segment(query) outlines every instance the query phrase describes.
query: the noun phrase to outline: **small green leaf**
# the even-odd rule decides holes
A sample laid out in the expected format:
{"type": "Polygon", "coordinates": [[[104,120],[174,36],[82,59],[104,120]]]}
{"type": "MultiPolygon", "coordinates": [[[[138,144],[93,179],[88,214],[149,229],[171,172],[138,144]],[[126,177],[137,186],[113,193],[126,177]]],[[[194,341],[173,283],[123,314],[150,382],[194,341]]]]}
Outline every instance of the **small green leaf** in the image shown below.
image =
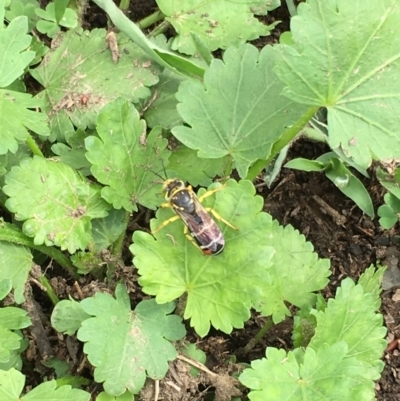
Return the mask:
{"type": "Polygon", "coordinates": [[[319,172],[323,171],[327,168],[326,164],[316,160],[312,160],[301,158],[295,158],[297,159],[293,159],[287,163],[286,163],[284,167],[309,172],[319,172]]]}
{"type": "Polygon", "coordinates": [[[204,85],[199,82],[184,82],[180,85],[177,97],[181,103],[177,106],[180,114],[189,126],[176,126],[171,131],[182,143],[190,148],[199,150],[198,156],[202,158],[220,158],[227,155],[232,158],[240,176],[245,178],[250,165],[258,159],[266,159],[270,154],[272,147],[281,136],[286,127],[293,125],[305,110],[303,106],[291,102],[280,94],[284,87],[272,71],[275,65],[276,55],[272,47],[266,46],[259,52],[254,46],[248,44],[235,48],[230,48],[224,53],[223,60],[214,59],[204,77],[204,85]]]}
{"type": "Polygon", "coordinates": [[[28,31],[30,32],[35,26],[37,18],[35,11],[35,9],[40,7],[39,3],[35,0],[12,0],[9,7],[9,10],[6,10],[5,14],[5,18],[9,21],[11,21],[16,18],[20,16],[26,16],[28,19],[28,31]]]}
{"type": "Polygon", "coordinates": [[[71,298],[68,300],[62,300],[55,306],[51,316],[51,323],[54,328],[58,331],[66,334],[71,336],[75,334],[78,329],[82,326],[82,322],[87,319],[91,316],[84,311],[81,304],[71,298]]]}
{"type": "Polygon", "coordinates": [[[86,157],[92,164],[91,171],[98,181],[105,185],[101,192],[103,198],[117,209],[123,208],[128,211],[137,211],[137,204],[139,203],[151,209],[155,209],[161,202],[161,188],[157,176],[153,173],[161,171],[170,152],[165,150],[168,142],[162,138],[160,127],[154,128],[147,137],[145,120],[140,120],[139,114],[133,106],[122,99],[118,99],[104,107],[97,120],[97,130],[99,138],[92,136],[87,137],[85,143],[88,151],[86,157]]]}
{"type": "Polygon", "coordinates": [[[17,151],[19,142],[27,139],[29,135],[28,129],[40,135],[45,136],[49,135],[49,129],[46,122],[47,116],[43,113],[30,110],[29,109],[41,108],[42,104],[37,98],[33,99],[31,95],[7,90],[0,89],[0,130],[1,134],[0,147],[0,155],[5,154],[9,151],[13,153],[17,151]]]}
{"type": "Polygon", "coordinates": [[[0,275],[0,280],[10,280],[14,289],[14,298],[16,303],[19,304],[25,302],[24,292],[25,290],[25,285],[30,271],[33,265],[33,257],[29,249],[25,247],[2,241],[0,241],[0,258],[1,262],[0,275]]]}
{"type": "Polygon", "coordinates": [[[400,200],[396,196],[391,193],[388,193],[384,195],[385,204],[379,207],[377,212],[380,217],[379,222],[382,227],[386,229],[390,229],[399,221],[400,211],[400,200]]]}
{"type": "Polygon", "coordinates": [[[67,7],[70,1],[71,0],[55,0],[54,3],[54,12],[55,18],[57,23],[60,23],[62,18],[66,12],[67,7]]]}
{"type": "MultiPolygon", "coordinates": [[[[25,69],[36,55],[33,51],[26,51],[30,44],[33,37],[27,34],[28,30],[28,19],[24,16],[20,16],[12,20],[5,29],[0,30],[0,88],[6,87],[9,85],[23,74],[25,69]]],[[[4,112],[2,109],[2,115],[4,112]]]]}
{"type": "Polygon", "coordinates": [[[331,166],[325,172],[326,176],[347,196],[355,202],[360,209],[370,217],[373,218],[375,214],[371,198],[365,187],[359,179],[353,175],[351,171],[346,167],[340,159],[335,158],[331,158],[331,166]]]}
{"type": "Polygon", "coordinates": [[[82,308],[93,317],[85,320],[77,335],[80,340],[85,342],[84,351],[88,355],[88,359],[95,367],[94,376],[96,381],[100,383],[104,382],[104,388],[108,394],[115,396],[122,394],[127,390],[136,394],[143,386],[147,376],[154,379],[162,380],[168,369],[168,362],[176,358],[177,353],[170,341],[175,341],[185,336],[185,330],[180,318],[175,315],[169,315],[174,308],[173,302],[163,305],[157,305],[154,300],[145,300],[137,305],[133,313],[131,310],[126,289],[119,284],[116,291],[116,300],[108,294],[98,293],[93,298],[87,298],[81,302],[82,308]]]}
{"type": "Polygon", "coordinates": [[[39,157],[23,159],[19,166],[13,167],[6,177],[6,184],[3,189],[4,193],[10,197],[6,202],[6,206],[11,212],[16,213],[16,220],[25,221],[23,225],[23,232],[27,235],[34,238],[35,245],[45,244],[49,246],[54,245],[60,246],[62,250],[68,249],[70,253],[74,253],[77,249],[85,249],[91,239],[91,219],[105,217],[110,206],[101,199],[99,188],[82,177],[68,166],[39,157]]]}

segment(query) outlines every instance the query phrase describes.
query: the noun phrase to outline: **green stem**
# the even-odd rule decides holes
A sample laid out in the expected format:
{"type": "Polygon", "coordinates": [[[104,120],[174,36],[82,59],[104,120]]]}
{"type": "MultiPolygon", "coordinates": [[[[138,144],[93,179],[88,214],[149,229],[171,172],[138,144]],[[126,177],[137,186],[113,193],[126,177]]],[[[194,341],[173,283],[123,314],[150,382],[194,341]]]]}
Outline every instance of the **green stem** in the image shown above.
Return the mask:
{"type": "Polygon", "coordinates": [[[286,4],[291,17],[296,16],[297,14],[297,9],[295,5],[293,0],[286,0],[286,4]]]}
{"type": "MultiPolygon", "coordinates": [[[[112,254],[117,258],[121,258],[124,239],[125,239],[126,229],[123,231],[120,236],[114,243],[111,250],[112,254]]],[[[125,211],[124,222],[125,227],[127,227],[130,217],[130,213],[125,211]]]]}
{"type": "Polygon", "coordinates": [[[154,37],[160,34],[165,32],[170,26],[170,24],[169,22],[164,20],[164,21],[160,23],[157,27],[148,34],[149,37],[154,37]]]}
{"type": "Polygon", "coordinates": [[[262,159],[256,161],[251,167],[247,175],[246,179],[253,181],[258,175],[276,156],[283,148],[291,142],[311,119],[320,108],[317,106],[312,106],[306,110],[306,111],[293,125],[286,129],[278,140],[272,147],[269,157],[266,160],[262,159]]]}
{"type": "Polygon", "coordinates": [[[38,251],[48,256],[53,259],[71,275],[75,279],[79,278],[73,266],[70,261],[61,251],[54,247],[48,247],[44,245],[35,245],[31,238],[22,233],[18,228],[10,224],[0,221],[0,241],[3,241],[19,245],[22,245],[38,251]]]}
{"type": "Polygon", "coordinates": [[[159,21],[164,19],[165,17],[165,15],[159,10],[155,12],[136,23],[142,30],[147,28],[159,21]]]}
{"type": "Polygon", "coordinates": [[[255,337],[251,339],[248,343],[243,349],[243,351],[245,355],[249,353],[265,335],[268,331],[273,325],[273,321],[270,317],[265,323],[264,325],[255,336],[255,337]]]}
{"type": "Polygon", "coordinates": [[[56,305],[59,301],[59,299],[55,293],[50,283],[47,278],[43,275],[37,280],[44,286],[42,287],[46,288],[46,293],[49,298],[53,304],[54,305],[56,305]]]}
{"type": "Polygon", "coordinates": [[[26,140],[26,143],[29,148],[33,154],[41,157],[45,157],[44,156],[40,149],[33,138],[29,135],[28,136],[26,140]]]}
{"type": "Polygon", "coordinates": [[[122,10],[127,10],[129,8],[130,0],[121,0],[120,3],[119,8],[122,10]]]}

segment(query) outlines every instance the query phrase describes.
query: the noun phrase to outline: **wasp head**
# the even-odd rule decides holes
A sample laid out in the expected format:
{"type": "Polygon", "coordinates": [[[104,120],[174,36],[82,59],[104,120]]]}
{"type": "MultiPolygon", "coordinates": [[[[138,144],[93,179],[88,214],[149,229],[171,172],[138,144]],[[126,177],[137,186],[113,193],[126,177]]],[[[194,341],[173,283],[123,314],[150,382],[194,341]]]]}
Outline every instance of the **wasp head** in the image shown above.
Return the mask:
{"type": "Polygon", "coordinates": [[[163,188],[163,194],[166,200],[170,200],[174,194],[178,191],[183,189],[187,187],[186,186],[185,183],[181,180],[174,178],[176,179],[168,179],[164,181],[163,188]]]}

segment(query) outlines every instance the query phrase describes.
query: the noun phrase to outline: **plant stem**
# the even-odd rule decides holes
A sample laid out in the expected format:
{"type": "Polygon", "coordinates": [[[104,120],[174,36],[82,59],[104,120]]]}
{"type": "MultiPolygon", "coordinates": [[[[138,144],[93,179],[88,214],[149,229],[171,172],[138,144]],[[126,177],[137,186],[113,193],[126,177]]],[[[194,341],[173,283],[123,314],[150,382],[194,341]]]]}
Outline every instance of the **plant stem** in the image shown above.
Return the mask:
{"type": "Polygon", "coordinates": [[[149,37],[154,37],[160,34],[165,32],[170,26],[170,24],[169,22],[164,20],[164,21],[160,23],[157,27],[148,34],[149,37]]]}
{"type": "Polygon", "coordinates": [[[262,159],[257,160],[250,168],[248,173],[246,179],[253,181],[257,176],[276,156],[283,148],[291,142],[311,119],[320,108],[317,106],[312,106],[291,126],[285,130],[279,139],[273,145],[269,156],[266,160],[262,159]]]}
{"type": "Polygon", "coordinates": [[[120,10],[127,10],[129,8],[130,0],[121,0],[119,6],[120,10]]]}
{"type": "Polygon", "coordinates": [[[33,154],[44,158],[44,156],[40,149],[31,135],[28,134],[28,136],[26,140],[26,143],[29,148],[33,154]]]}
{"type": "Polygon", "coordinates": [[[60,387],[64,385],[68,385],[76,387],[86,386],[92,383],[89,379],[78,376],[73,376],[75,377],[69,376],[65,376],[67,377],[63,377],[56,380],[57,384],[57,387],[60,387]]]}
{"type": "Polygon", "coordinates": [[[159,21],[164,19],[165,17],[165,15],[159,10],[155,12],[136,23],[142,30],[145,29],[159,21]]]}
{"type": "Polygon", "coordinates": [[[293,0],[286,0],[286,4],[291,17],[296,16],[297,14],[297,9],[295,5],[293,0]]]}
{"type": "Polygon", "coordinates": [[[49,298],[53,304],[54,305],[56,305],[59,301],[59,299],[55,293],[47,278],[43,275],[41,275],[38,279],[38,280],[46,289],[46,293],[49,298]]]}
{"type": "Polygon", "coordinates": [[[61,251],[54,247],[48,247],[45,245],[34,245],[33,240],[24,234],[16,227],[10,224],[0,221],[0,241],[3,241],[19,245],[25,246],[29,248],[34,249],[48,256],[53,259],[70,274],[73,278],[78,279],[79,277],[75,271],[74,267],[70,261],[61,251]]]}
{"type": "Polygon", "coordinates": [[[254,338],[249,341],[247,345],[243,348],[244,355],[248,354],[268,331],[273,325],[273,322],[271,318],[268,318],[264,325],[255,336],[254,338]]]}

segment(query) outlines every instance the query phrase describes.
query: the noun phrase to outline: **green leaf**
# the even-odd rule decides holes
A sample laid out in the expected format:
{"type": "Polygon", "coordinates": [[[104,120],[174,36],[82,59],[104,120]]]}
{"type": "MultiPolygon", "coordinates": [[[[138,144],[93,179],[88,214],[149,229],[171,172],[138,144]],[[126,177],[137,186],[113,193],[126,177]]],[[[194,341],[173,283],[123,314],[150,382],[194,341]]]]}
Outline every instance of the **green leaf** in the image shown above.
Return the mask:
{"type": "Polygon", "coordinates": [[[303,362],[299,363],[296,359],[295,353],[268,347],[266,353],[266,359],[256,360],[251,363],[251,369],[245,369],[239,378],[242,384],[251,389],[249,397],[252,401],[280,401],[284,400],[297,401],[341,401],[346,400],[369,401],[374,398],[374,391],[373,382],[368,380],[368,372],[366,368],[358,364],[356,358],[346,358],[347,346],[343,341],[331,345],[325,344],[315,351],[311,348],[305,349],[303,362]]]}
{"type": "Polygon", "coordinates": [[[326,169],[325,172],[326,176],[348,197],[354,201],[360,209],[370,217],[373,218],[375,214],[371,198],[367,190],[360,180],[356,177],[353,174],[343,163],[340,159],[335,158],[331,158],[331,167],[326,169]]]}
{"type": "Polygon", "coordinates": [[[19,304],[25,302],[24,292],[25,290],[25,285],[30,271],[33,265],[33,258],[29,249],[25,247],[2,241],[0,241],[0,255],[1,265],[0,272],[0,280],[10,280],[14,289],[14,298],[16,303],[19,304]]]}
{"type": "Polygon", "coordinates": [[[316,296],[313,292],[323,289],[327,284],[330,273],[330,264],[329,259],[319,259],[317,253],[314,252],[313,246],[310,242],[306,242],[304,235],[299,235],[299,232],[289,225],[285,227],[280,226],[276,221],[268,229],[268,239],[273,245],[275,252],[272,259],[272,267],[268,269],[269,276],[268,281],[264,286],[260,295],[256,297],[255,308],[266,316],[272,315],[273,321],[276,324],[284,320],[285,316],[290,315],[289,311],[285,303],[288,302],[298,307],[310,306],[314,305],[316,296]]]}
{"type": "Polygon", "coordinates": [[[400,199],[400,186],[398,181],[397,178],[398,173],[398,169],[395,170],[394,175],[386,172],[380,168],[378,168],[376,172],[376,175],[382,186],[383,186],[392,194],[397,198],[400,199]]]}
{"type": "Polygon", "coordinates": [[[346,0],[310,0],[298,6],[298,15],[291,19],[291,29],[295,45],[278,45],[281,55],[281,60],[277,65],[276,73],[287,86],[284,93],[292,100],[307,105],[326,107],[328,111],[329,144],[332,149],[341,147],[345,154],[363,168],[367,168],[373,159],[386,159],[398,157],[400,150],[400,137],[398,131],[397,111],[400,106],[400,82],[397,78],[400,73],[400,59],[397,52],[400,47],[400,36],[396,34],[400,17],[400,3],[396,0],[355,0],[350,2],[346,0]]]}
{"type": "Polygon", "coordinates": [[[94,128],[99,111],[107,104],[119,97],[135,102],[150,95],[148,87],[158,82],[159,67],[151,64],[147,56],[123,34],[118,34],[117,38],[121,56],[116,64],[112,61],[111,52],[106,43],[106,29],[95,29],[90,32],[84,32],[79,29],[62,34],[58,37],[59,45],[49,51],[39,67],[31,71],[31,75],[45,88],[37,97],[44,100],[44,110],[49,113],[53,139],[58,138],[64,140],[66,133],[71,133],[73,129],[71,122],[77,127],[83,129],[87,126],[94,128]]]}
{"type": "Polygon", "coordinates": [[[26,311],[15,307],[7,307],[3,308],[0,308],[0,362],[5,363],[10,360],[12,352],[20,348],[22,338],[19,334],[14,332],[14,330],[26,328],[31,325],[31,322],[26,311]]]}
{"type": "Polygon", "coordinates": [[[182,82],[177,95],[179,102],[178,111],[189,126],[180,126],[172,128],[172,133],[184,144],[190,148],[199,150],[198,156],[202,158],[220,158],[228,155],[233,158],[240,177],[246,177],[249,166],[258,159],[266,159],[270,154],[272,146],[280,137],[286,127],[292,125],[304,111],[304,107],[293,103],[281,95],[283,86],[272,71],[275,64],[276,54],[272,47],[266,46],[259,52],[254,46],[246,44],[238,48],[229,48],[224,54],[223,60],[214,59],[205,74],[204,85],[199,82],[182,82]]]}
{"type": "Polygon", "coordinates": [[[16,213],[15,218],[20,221],[25,221],[23,225],[23,232],[30,237],[34,237],[35,245],[45,244],[49,246],[53,245],[60,246],[62,250],[68,249],[69,253],[73,253],[78,249],[85,249],[91,239],[91,219],[105,217],[109,206],[101,199],[98,187],[92,184],[66,165],[35,156],[33,159],[25,159],[21,161],[20,166],[14,167],[6,176],[6,184],[3,189],[4,193],[11,198],[6,201],[6,206],[11,212],[16,213]]]}
{"type": "Polygon", "coordinates": [[[176,358],[177,354],[175,348],[170,342],[181,338],[186,334],[180,318],[175,315],[169,315],[174,308],[174,304],[157,305],[154,300],[146,300],[139,303],[136,307],[134,312],[131,311],[129,299],[125,287],[118,285],[116,292],[116,299],[107,294],[97,293],[93,298],[87,298],[81,302],[82,308],[93,317],[84,321],[78,332],[78,339],[85,342],[84,351],[88,356],[88,360],[96,367],[94,374],[95,380],[100,383],[104,382],[104,390],[111,395],[117,396],[128,390],[133,393],[137,393],[143,386],[147,376],[153,379],[162,379],[168,370],[168,362],[176,358]]]}
{"type": "Polygon", "coordinates": [[[51,323],[54,328],[59,332],[64,333],[71,336],[75,334],[78,329],[82,326],[82,322],[92,316],[84,311],[80,303],[75,301],[70,296],[70,300],[60,300],[54,308],[51,317],[51,323]]]}
{"type": "Polygon", "coordinates": [[[39,8],[35,10],[36,14],[43,19],[38,21],[36,25],[38,31],[52,38],[60,31],[60,26],[68,28],[75,28],[78,24],[78,17],[75,11],[69,8],[64,9],[59,21],[56,15],[57,10],[56,7],[60,1],[58,0],[55,2],[50,2],[46,7],[46,11],[39,8]]]}
{"type": "Polygon", "coordinates": [[[168,170],[168,176],[173,177],[172,174],[195,187],[200,186],[207,186],[211,184],[215,176],[226,176],[225,171],[229,163],[228,157],[215,159],[209,159],[199,158],[196,151],[186,147],[184,145],[180,145],[178,149],[173,150],[169,159],[168,170]]]}
{"type": "Polygon", "coordinates": [[[97,396],[96,401],[134,401],[134,395],[128,391],[126,391],[126,392],[120,395],[115,397],[110,395],[105,392],[102,392],[97,396]]]}
{"type": "Polygon", "coordinates": [[[57,388],[57,382],[53,380],[43,383],[31,390],[26,395],[22,396],[21,395],[25,382],[25,376],[13,368],[8,371],[0,370],[0,399],[7,401],[15,401],[19,400],[24,401],[40,401],[44,400],[59,401],[71,400],[78,401],[89,401],[90,397],[90,394],[80,389],[73,389],[68,384],[57,388]]]}
{"type": "Polygon", "coordinates": [[[41,108],[42,104],[38,99],[32,99],[31,95],[23,93],[0,89],[0,130],[1,134],[0,149],[0,155],[5,154],[9,151],[14,153],[18,150],[18,141],[25,141],[29,135],[28,129],[40,135],[45,136],[49,135],[49,129],[46,122],[47,116],[43,113],[27,109],[41,108]]]}
{"type": "Polygon", "coordinates": [[[54,13],[57,23],[60,23],[62,18],[63,18],[64,14],[66,14],[66,10],[70,0],[55,0],[54,3],[54,13]]]}
{"type": "MultiPolygon", "coordinates": [[[[12,281],[9,279],[1,279],[0,284],[0,300],[2,300],[8,295],[12,288],[12,281]]],[[[1,242],[0,245],[1,247],[1,242]]]]}
{"type": "MultiPolygon", "coordinates": [[[[206,358],[207,356],[205,352],[200,349],[197,348],[195,344],[191,343],[189,343],[184,346],[181,350],[182,353],[190,358],[199,362],[202,364],[206,364],[206,358]]],[[[197,377],[200,373],[200,370],[196,368],[192,367],[190,369],[190,373],[193,377],[197,377]]]]}
{"type": "Polygon", "coordinates": [[[386,333],[386,329],[383,325],[383,319],[382,315],[376,313],[376,294],[367,293],[363,289],[362,285],[355,285],[353,281],[348,278],[343,281],[340,288],[338,288],[335,299],[329,300],[325,311],[314,312],[317,320],[317,324],[315,335],[308,346],[317,350],[324,344],[328,344],[332,345],[338,341],[345,341],[348,346],[345,358],[356,358],[360,363],[368,368],[373,380],[378,379],[384,365],[380,358],[388,343],[384,340],[386,333]]]}
{"type": "Polygon", "coordinates": [[[312,160],[301,158],[291,159],[288,163],[286,163],[284,167],[309,172],[319,172],[323,171],[327,168],[326,164],[316,160],[312,160]]]}
{"type": "Polygon", "coordinates": [[[204,68],[193,62],[158,45],[146,37],[139,27],[127,18],[115,4],[112,0],[94,0],[94,2],[106,12],[116,27],[126,34],[133,41],[153,60],[159,64],[172,70],[177,73],[180,73],[192,77],[203,77],[204,73],[204,68]]]}
{"type": "Polygon", "coordinates": [[[375,310],[379,310],[381,304],[381,300],[380,296],[382,292],[382,287],[381,287],[383,276],[386,270],[386,266],[380,267],[377,269],[372,264],[369,268],[364,271],[358,280],[358,284],[362,286],[365,293],[371,293],[375,300],[375,310]]]}
{"type": "Polygon", "coordinates": [[[197,50],[196,45],[191,34],[195,34],[207,47],[211,51],[221,48],[225,49],[229,46],[242,44],[249,40],[257,39],[258,37],[268,35],[277,23],[267,26],[253,16],[256,12],[255,7],[259,6],[262,2],[255,0],[247,0],[239,2],[235,2],[223,0],[188,0],[184,2],[172,2],[168,0],[158,0],[157,4],[161,10],[178,34],[173,41],[172,48],[180,52],[193,55],[197,50]]]}
{"type": "MultiPolygon", "coordinates": [[[[262,211],[263,199],[255,194],[255,189],[251,182],[229,180],[224,188],[204,199],[203,205],[214,209],[222,217],[238,228],[237,232],[223,223],[218,222],[226,241],[225,251],[215,256],[205,256],[183,235],[183,223],[179,221],[172,223],[153,235],[140,231],[135,231],[133,235],[133,245],[129,248],[135,256],[133,262],[140,274],[139,282],[146,294],[155,295],[158,303],[164,303],[175,299],[186,293],[187,297],[184,319],[191,319],[191,325],[201,337],[206,335],[210,329],[210,325],[227,333],[231,332],[233,327],[242,328],[244,322],[249,319],[252,299],[264,283],[273,250],[270,246],[269,236],[271,217],[262,211]]],[[[152,230],[174,215],[171,209],[159,209],[150,224],[152,230]]],[[[201,189],[197,195],[203,195],[205,190],[201,189]]]]}
{"type": "Polygon", "coordinates": [[[182,119],[176,108],[178,102],[175,95],[180,84],[184,79],[182,76],[177,74],[172,71],[165,69],[161,75],[158,83],[154,88],[154,92],[152,96],[155,100],[150,105],[144,115],[144,117],[149,127],[152,128],[158,125],[162,126],[164,130],[169,130],[175,126],[182,123],[182,119]]]}
{"type": "Polygon", "coordinates": [[[10,4],[9,8],[5,13],[5,17],[9,22],[16,18],[20,16],[26,16],[28,19],[28,33],[35,27],[35,25],[37,18],[35,11],[36,8],[40,8],[39,3],[35,0],[12,0],[10,4]]]}
{"type": "Polygon", "coordinates": [[[390,229],[399,221],[400,211],[400,199],[399,199],[391,193],[386,193],[384,197],[385,205],[380,206],[377,212],[380,217],[379,222],[382,227],[386,229],[390,229]]]}
{"type": "Polygon", "coordinates": [[[117,209],[123,208],[128,211],[137,211],[137,204],[139,203],[151,209],[160,204],[161,199],[160,194],[161,190],[156,181],[157,177],[154,173],[162,170],[163,166],[169,154],[165,149],[167,145],[167,140],[162,138],[160,128],[154,128],[146,138],[146,125],[144,120],[140,120],[139,114],[134,107],[122,99],[118,99],[104,107],[97,120],[97,130],[99,138],[93,136],[87,137],[85,143],[88,151],[86,157],[92,164],[91,171],[98,181],[107,186],[102,189],[101,193],[103,198],[117,209]]]}
{"type": "Polygon", "coordinates": [[[101,219],[94,219],[92,223],[92,233],[94,242],[94,246],[93,250],[96,252],[99,252],[107,248],[117,240],[126,229],[127,225],[127,213],[123,210],[119,210],[111,209],[108,215],[101,219]]]}
{"type": "Polygon", "coordinates": [[[0,88],[6,87],[9,85],[23,74],[25,69],[33,59],[35,57],[35,53],[31,51],[26,51],[30,44],[33,37],[27,34],[28,30],[28,19],[24,16],[20,16],[12,20],[5,29],[0,30],[0,88]]]}

